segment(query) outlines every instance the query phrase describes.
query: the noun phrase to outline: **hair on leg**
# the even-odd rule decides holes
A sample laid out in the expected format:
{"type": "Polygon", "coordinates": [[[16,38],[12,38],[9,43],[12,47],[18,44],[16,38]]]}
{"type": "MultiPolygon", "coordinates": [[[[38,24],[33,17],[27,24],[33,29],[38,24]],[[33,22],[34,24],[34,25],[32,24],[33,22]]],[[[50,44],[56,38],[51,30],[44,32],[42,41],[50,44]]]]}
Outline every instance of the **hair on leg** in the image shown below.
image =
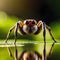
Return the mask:
{"type": "Polygon", "coordinates": [[[19,23],[16,23],[15,29],[14,32],[15,39],[14,44],[16,44],[17,36],[18,29],[19,25],[19,23]]]}
{"type": "Polygon", "coordinates": [[[6,41],[5,41],[7,44],[8,38],[9,38],[12,31],[15,27],[14,25],[13,27],[11,27],[7,35],[6,41]]]}
{"type": "Polygon", "coordinates": [[[44,42],[44,48],[42,56],[42,60],[47,60],[46,57],[46,25],[43,21],[42,28],[43,28],[43,32],[44,42]]]}
{"type": "Polygon", "coordinates": [[[46,25],[47,30],[48,28],[49,33],[52,38],[55,43],[56,41],[53,36],[51,30],[51,28],[50,27],[46,25]]]}
{"type": "Polygon", "coordinates": [[[44,43],[46,43],[46,25],[43,21],[42,27],[43,33],[44,43]]]}

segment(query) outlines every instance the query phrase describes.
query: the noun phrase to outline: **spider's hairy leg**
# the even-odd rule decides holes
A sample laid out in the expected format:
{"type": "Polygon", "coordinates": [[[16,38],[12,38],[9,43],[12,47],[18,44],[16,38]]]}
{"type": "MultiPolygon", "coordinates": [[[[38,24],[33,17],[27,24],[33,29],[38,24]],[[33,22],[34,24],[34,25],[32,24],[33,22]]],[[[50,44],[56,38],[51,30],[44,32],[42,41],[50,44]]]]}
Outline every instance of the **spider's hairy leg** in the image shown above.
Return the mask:
{"type": "Polygon", "coordinates": [[[46,43],[46,25],[43,21],[42,25],[43,35],[44,39],[44,43],[46,43]]]}
{"type": "Polygon", "coordinates": [[[40,29],[42,25],[42,21],[39,21],[37,24],[37,25],[40,29]]]}
{"type": "Polygon", "coordinates": [[[8,52],[10,57],[12,57],[13,59],[14,60],[14,56],[13,55],[11,51],[10,47],[7,47],[8,52]]]}
{"type": "Polygon", "coordinates": [[[17,33],[18,27],[18,22],[15,27],[14,33],[15,39],[14,45],[15,44],[16,44],[17,33]]]}
{"type": "Polygon", "coordinates": [[[43,53],[42,60],[46,60],[46,25],[43,21],[42,26],[43,33],[44,41],[44,48],[43,53]]]}
{"type": "Polygon", "coordinates": [[[15,27],[16,26],[14,26],[10,28],[8,33],[7,36],[5,43],[6,42],[7,44],[8,38],[9,38],[12,31],[15,27]]]}
{"type": "Polygon", "coordinates": [[[51,30],[51,28],[50,27],[46,25],[47,30],[48,28],[49,33],[52,38],[55,43],[56,41],[53,36],[51,30]]]}
{"type": "Polygon", "coordinates": [[[51,55],[55,44],[55,42],[53,42],[53,43],[47,56],[48,57],[51,55]]]}
{"type": "Polygon", "coordinates": [[[14,44],[16,44],[17,36],[18,30],[21,26],[22,28],[22,22],[20,21],[16,23],[14,32],[15,40],[14,44]]]}
{"type": "Polygon", "coordinates": [[[42,56],[42,60],[47,60],[46,53],[46,43],[44,41],[44,47],[42,56]]]}
{"type": "Polygon", "coordinates": [[[18,60],[18,52],[16,44],[15,45],[15,60],[18,60]]]}
{"type": "Polygon", "coordinates": [[[44,48],[42,58],[42,60],[46,60],[46,24],[44,22],[40,21],[39,21],[37,25],[39,28],[42,28],[43,32],[44,44],[44,48]]]}
{"type": "Polygon", "coordinates": [[[46,26],[44,22],[40,21],[37,23],[38,28],[42,29],[40,28],[42,28],[43,32],[44,42],[47,42],[45,41],[46,31],[46,26]]]}

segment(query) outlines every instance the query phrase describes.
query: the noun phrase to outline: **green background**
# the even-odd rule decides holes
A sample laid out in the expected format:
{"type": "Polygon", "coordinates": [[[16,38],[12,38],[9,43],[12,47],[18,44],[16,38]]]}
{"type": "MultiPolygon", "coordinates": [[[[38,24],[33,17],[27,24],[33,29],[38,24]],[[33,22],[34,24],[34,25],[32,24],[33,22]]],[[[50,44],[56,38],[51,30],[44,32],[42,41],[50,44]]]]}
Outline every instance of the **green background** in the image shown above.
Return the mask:
{"type": "MultiPolygon", "coordinates": [[[[28,0],[22,1],[24,0],[20,0],[20,4],[19,1],[19,0],[18,1],[17,3],[17,0],[11,0],[13,1],[9,0],[11,1],[6,0],[4,1],[5,0],[0,0],[0,60],[13,60],[9,55],[7,49],[7,47],[4,42],[6,39],[7,34],[9,30],[14,24],[20,20],[20,21],[24,21],[24,19],[30,18],[34,18],[35,17],[37,20],[41,17],[42,20],[42,18],[39,14],[40,17],[39,18],[37,17],[39,16],[35,13],[37,10],[38,9],[39,11],[39,3],[36,7],[35,4],[32,3],[31,5],[27,5],[30,3],[28,3],[29,1],[28,0]],[[37,16],[32,16],[34,15],[37,15],[37,16]]],[[[53,51],[51,55],[47,60],[60,60],[60,1],[58,0],[46,0],[46,2],[49,7],[49,9],[50,7],[52,11],[54,16],[53,15],[53,19],[49,18],[52,20],[49,20],[47,16],[46,17],[47,13],[45,13],[43,17],[46,18],[47,17],[47,21],[44,22],[50,26],[54,37],[57,42],[54,46],[53,51]]],[[[21,44],[24,43],[26,44],[23,44],[25,46],[20,46],[19,45],[18,50],[20,54],[23,50],[30,50],[35,51],[35,50],[41,54],[42,54],[43,48],[43,41],[44,43],[43,36],[43,32],[42,31],[37,35],[19,35],[18,33],[17,42],[18,44],[20,41],[21,44]],[[29,43],[33,42],[37,42],[37,44],[32,44],[34,43],[30,44],[27,44],[24,42],[31,42],[29,43]]],[[[48,53],[52,43],[53,43],[53,40],[51,38],[51,36],[50,36],[48,31],[46,29],[46,35],[47,49],[47,53],[48,53]]],[[[10,38],[8,42],[9,43],[10,42],[11,43],[14,43],[14,31],[12,31],[10,38]]],[[[8,45],[11,49],[14,55],[14,49],[13,44],[12,44],[12,48],[11,45],[10,46],[8,45]]],[[[31,0],[30,4],[32,2],[31,0]]],[[[43,10],[45,11],[44,8],[43,10]]],[[[46,11],[48,11],[47,9],[46,11]]],[[[49,15],[50,17],[50,14],[49,15]]]]}

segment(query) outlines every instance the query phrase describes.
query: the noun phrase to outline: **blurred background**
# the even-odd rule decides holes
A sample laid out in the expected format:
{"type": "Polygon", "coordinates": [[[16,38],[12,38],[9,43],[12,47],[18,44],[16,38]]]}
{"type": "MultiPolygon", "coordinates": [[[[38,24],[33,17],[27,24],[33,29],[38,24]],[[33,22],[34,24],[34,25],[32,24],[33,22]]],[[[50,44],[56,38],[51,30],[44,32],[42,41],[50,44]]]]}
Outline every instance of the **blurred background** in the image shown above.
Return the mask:
{"type": "Polygon", "coordinates": [[[30,18],[34,19],[38,21],[41,20],[45,22],[45,23],[51,27],[54,37],[56,37],[57,41],[58,40],[60,39],[60,1],[58,0],[8,0],[10,1],[6,0],[0,0],[0,37],[1,39],[5,39],[8,31],[10,27],[12,27],[18,20],[22,20],[22,21],[26,19],[30,19],[30,18]]]}
{"type": "MultiPolygon", "coordinates": [[[[1,41],[5,41],[8,32],[9,30],[18,21],[20,20],[20,21],[24,21],[25,19],[35,19],[38,22],[40,20],[44,21],[48,25],[51,27],[53,35],[55,38],[57,42],[60,42],[60,0],[0,0],[0,43],[1,41]]],[[[43,32],[40,33],[40,34],[36,35],[35,37],[34,35],[30,35],[28,36],[26,35],[26,36],[18,35],[18,37],[19,39],[18,39],[18,43],[20,41],[20,42],[25,42],[25,41],[35,41],[36,40],[37,41],[37,40],[41,42],[43,42],[43,35],[42,34],[43,32]]],[[[9,60],[13,60],[9,56],[6,48],[2,47],[0,49],[1,52],[0,52],[0,58],[1,58],[1,60],[8,60],[9,59],[9,60]],[[4,58],[1,57],[4,56],[4,58]]],[[[53,55],[51,56],[51,58],[48,59],[49,60],[50,59],[50,60],[53,60],[55,58],[56,60],[60,60],[59,56],[60,56],[60,54],[57,54],[60,53],[60,50],[59,50],[60,48],[59,47],[60,45],[58,44],[56,44],[54,49],[53,55]]],[[[51,39],[50,35],[49,35],[48,30],[46,34],[46,40],[47,42],[53,42],[53,40],[51,39]]],[[[41,48],[40,45],[37,45],[37,47],[35,46],[35,48],[33,48],[34,46],[33,44],[31,48],[33,48],[32,50],[33,50],[37,48],[37,51],[39,50],[39,51],[42,51],[40,50],[41,48]],[[40,47],[40,49],[39,48],[40,47]]],[[[14,32],[11,33],[10,40],[14,41],[13,39],[14,39],[14,32]]],[[[28,47],[31,46],[31,45],[28,44],[28,45],[26,45],[24,47],[21,48],[26,49],[24,47],[26,47],[26,48],[28,47]]],[[[12,48],[12,52],[14,48],[12,48]]],[[[49,46],[47,45],[49,47],[49,46]]],[[[41,53],[39,52],[39,53],[41,53]]],[[[48,49],[47,50],[48,50],[48,49]]],[[[21,51],[21,50],[20,50],[21,51]]]]}

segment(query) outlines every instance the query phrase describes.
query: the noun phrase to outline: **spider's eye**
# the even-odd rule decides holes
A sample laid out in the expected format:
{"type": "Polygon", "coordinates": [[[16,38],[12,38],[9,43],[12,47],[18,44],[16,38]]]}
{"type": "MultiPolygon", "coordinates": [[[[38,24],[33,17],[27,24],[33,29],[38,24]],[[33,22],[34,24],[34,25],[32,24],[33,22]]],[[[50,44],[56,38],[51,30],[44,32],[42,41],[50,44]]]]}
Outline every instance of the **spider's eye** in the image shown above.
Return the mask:
{"type": "Polygon", "coordinates": [[[26,24],[29,24],[28,20],[27,22],[26,20],[26,24]]]}
{"type": "Polygon", "coordinates": [[[33,24],[35,24],[34,20],[32,23],[33,24]]]}

